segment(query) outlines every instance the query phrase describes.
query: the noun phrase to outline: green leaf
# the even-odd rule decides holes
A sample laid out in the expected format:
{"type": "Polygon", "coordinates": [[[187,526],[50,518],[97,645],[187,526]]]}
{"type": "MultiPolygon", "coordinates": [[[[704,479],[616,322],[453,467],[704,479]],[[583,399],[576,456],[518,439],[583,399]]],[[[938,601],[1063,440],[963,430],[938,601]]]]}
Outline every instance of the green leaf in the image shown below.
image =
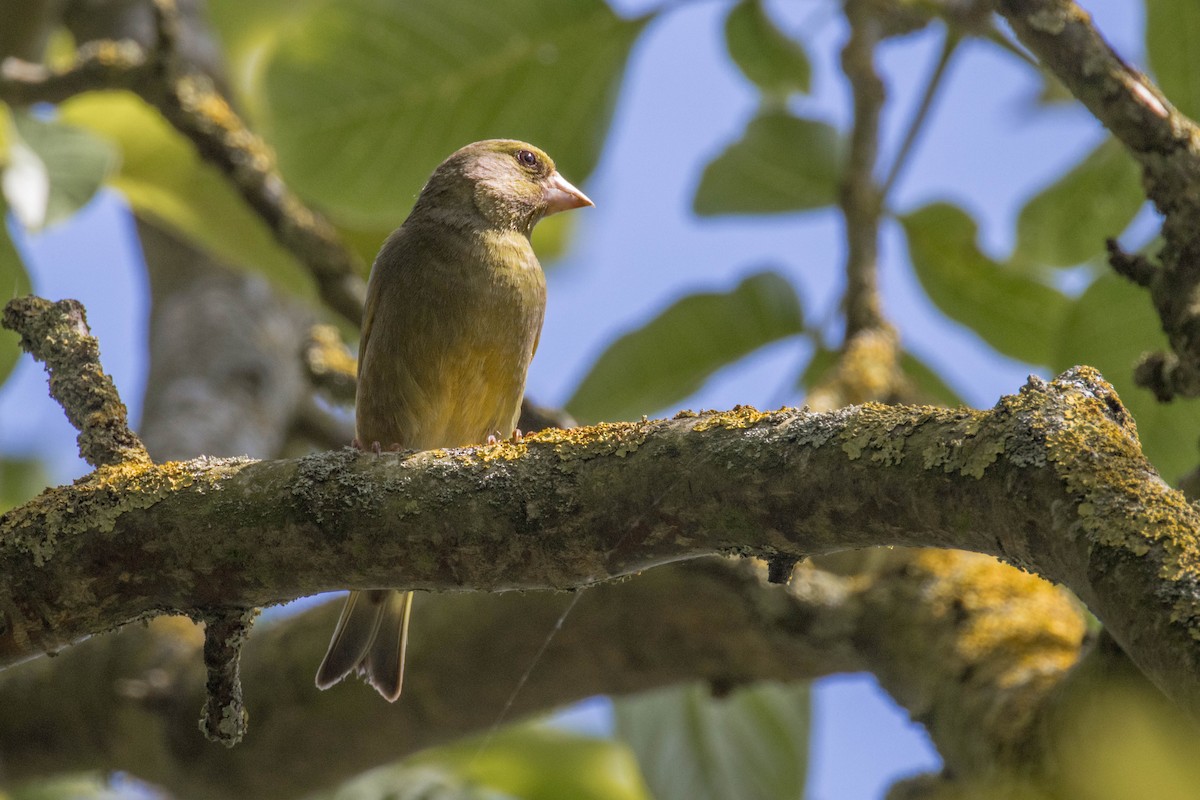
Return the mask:
{"type": "Polygon", "coordinates": [[[970,328],[1000,353],[1033,364],[1050,364],[1054,351],[1054,338],[1070,305],[1069,299],[1059,292],[1018,271],[997,264],[977,249],[975,222],[967,213],[949,203],[935,203],[900,218],[908,238],[910,258],[917,276],[930,299],[944,314],[970,328]]]}
{"type": "MultiPolygon", "coordinates": [[[[14,246],[5,223],[6,211],[5,205],[0,198],[0,296],[9,299],[28,294],[32,288],[23,262],[14,246]]],[[[5,329],[0,332],[0,384],[6,381],[22,352],[19,346],[20,337],[15,333],[5,329]]]]}
{"type": "Polygon", "coordinates": [[[434,766],[427,765],[423,766],[392,765],[369,771],[352,779],[332,792],[318,795],[312,800],[517,800],[512,796],[475,785],[460,776],[434,766]]]}
{"type": "Polygon", "coordinates": [[[184,236],[208,252],[234,266],[256,270],[291,292],[311,297],[315,294],[310,275],[279,243],[258,214],[253,212],[224,175],[202,160],[192,145],[154,110],[130,92],[91,92],[73,98],[60,106],[60,117],[116,142],[124,154],[120,170],[109,183],[122,193],[136,212],[154,220],[184,236]]]}
{"type": "Polygon", "coordinates": [[[1144,452],[1168,481],[1173,482],[1196,465],[1198,455],[1197,441],[1200,436],[1200,404],[1193,401],[1157,402],[1150,392],[1135,385],[1132,378],[1133,365],[1143,352],[1167,348],[1167,342],[1147,291],[1109,272],[1101,276],[1073,303],[1062,323],[1052,366],[1057,372],[1080,363],[1096,367],[1115,388],[1136,421],[1144,452]]]}
{"type": "Polygon", "coordinates": [[[628,749],[618,743],[534,724],[524,724],[500,730],[484,745],[480,738],[473,738],[420,754],[404,763],[419,766],[433,765],[463,777],[476,785],[526,800],[649,800],[636,763],[628,749]]]}
{"type": "Polygon", "coordinates": [[[1080,163],[1029,201],[1019,215],[1017,226],[1017,243],[1012,258],[1012,265],[1065,267],[1077,265],[1102,255],[1105,251],[1105,239],[1117,236],[1127,227],[1146,200],[1141,183],[1141,170],[1122,145],[1113,137],[1109,137],[1080,163]]]}
{"type": "Polygon", "coordinates": [[[8,457],[1,457],[0,462],[0,513],[28,501],[49,485],[49,478],[40,460],[8,457]]]}
{"type": "Polygon", "coordinates": [[[810,88],[811,68],[805,52],[800,43],[785,35],[769,18],[760,0],[742,0],[731,9],[725,23],[726,44],[731,57],[747,78],[757,85],[765,94],[782,99],[795,92],[808,92],[810,88]]]}
{"type": "Polygon", "coordinates": [[[675,687],[631,698],[620,699],[615,702],[617,735],[634,750],[655,800],[777,800],[804,796],[810,718],[808,686],[800,685],[761,684],[737,690],[724,699],[714,699],[706,687],[697,685],[675,687]]]}
{"type": "Polygon", "coordinates": [[[108,142],[83,129],[57,121],[42,120],[25,111],[13,110],[11,138],[8,144],[7,163],[2,176],[3,192],[16,218],[29,230],[37,231],[69,217],[87,204],[116,164],[117,152],[108,142]]]}
{"type": "Polygon", "coordinates": [[[907,351],[901,354],[900,361],[901,369],[920,393],[924,395],[930,401],[949,408],[954,408],[967,405],[960,396],[943,380],[939,374],[915,356],[907,351]]]}
{"type": "Polygon", "coordinates": [[[1177,108],[1192,119],[1200,119],[1200,58],[1195,45],[1200,39],[1200,5],[1193,0],[1154,0],[1146,3],[1146,46],[1149,64],[1160,88],[1177,108]]]}
{"type": "Polygon", "coordinates": [[[801,303],[789,282],[777,272],[760,272],[747,277],[732,292],[691,294],[677,301],[644,326],[621,336],[601,355],[566,405],[570,413],[581,421],[634,419],[679,402],[696,391],[712,373],[766,344],[803,331],[801,303]]]}
{"type": "Polygon", "coordinates": [[[741,139],[731,145],[705,168],[693,202],[693,210],[702,217],[723,214],[761,214],[809,210],[833,204],[837,201],[840,155],[839,137],[835,129],[828,124],[794,116],[783,110],[766,110],[750,121],[741,139]]]}
{"type": "Polygon", "coordinates": [[[549,151],[565,177],[578,184],[593,170],[604,142],[626,59],[644,22],[619,19],[602,0],[510,0],[501,6],[472,0],[347,0],[319,5],[282,31],[263,73],[262,124],[268,139],[276,146],[285,176],[297,190],[322,205],[339,223],[361,229],[394,226],[408,213],[413,199],[434,167],[455,149],[474,140],[496,137],[525,138],[549,151]]]}

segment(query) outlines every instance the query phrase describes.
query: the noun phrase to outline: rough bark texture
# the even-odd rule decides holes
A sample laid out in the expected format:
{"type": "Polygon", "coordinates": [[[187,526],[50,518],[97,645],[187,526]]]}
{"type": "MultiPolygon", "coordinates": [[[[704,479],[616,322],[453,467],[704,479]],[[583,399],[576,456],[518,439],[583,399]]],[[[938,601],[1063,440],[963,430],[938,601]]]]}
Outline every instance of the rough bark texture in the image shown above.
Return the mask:
{"type": "Polygon", "coordinates": [[[515,444],[411,454],[367,455],[348,449],[281,462],[209,461],[103,468],[70,487],[57,488],[0,518],[0,659],[8,664],[161,610],[265,605],[327,589],[383,587],[485,591],[582,586],[670,561],[717,553],[788,557],[882,544],[952,547],[993,554],[1073,588],[1163,691],[1200,715],[1198,511],[1163,483],[1140,453],[1133,423],[1106,382],[1084,367],[1048,384],[1037,379],[987,412],[866,405],[829,413],[736,411],[542,433],[515,444]]]}

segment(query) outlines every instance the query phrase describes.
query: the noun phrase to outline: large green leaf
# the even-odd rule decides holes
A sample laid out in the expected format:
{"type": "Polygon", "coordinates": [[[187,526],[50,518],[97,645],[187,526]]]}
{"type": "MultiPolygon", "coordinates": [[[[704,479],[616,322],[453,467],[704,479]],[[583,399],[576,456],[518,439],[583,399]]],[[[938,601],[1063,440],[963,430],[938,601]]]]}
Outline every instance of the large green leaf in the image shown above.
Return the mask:
{"type": "Polygon", "coordinates": [[[750,121],[742,138],[731,145],[705,168],[693,202],[694,211],[703,216],[723,214],[759,214],[810,210],[832,204],[837,200],[840,154],[839,138],[836,130],[826,123],[796,117],[784,110],[765,110],[750,121]]]}
{"type": "Polygon", "coordinates": [[[35,231],[70,217],[90,200],[116,164],[117,154],[112,145],[86,130],[58,121],[40,119],[25,111],[17,110],[12,113],[13,126],[9,134],[7,161],[2,178],[3,192],[15,217],[28,229],[35,231]]]}
{"type": "Polygon", "coordinates": [[[1105,274],[1100,277],[1075,301],[1064,319],[1054,356],[1053,367],[1058,371],[1077,364],[1088,364],[1097,368],[1113,385],[1136,421],[1145,453],[1168,480],[1173,481],[1195,466],[1198,456],[1197,441],[1200,436],[1200,405],[1194,401],[1181,400],[1165,404],[1157,402],[1151,393],[1135,385],[1132,376],[1133,364],[1144,351],[1166,348],[1167,344],[1158,318],[1144,290],[1113,274],[1105,274]]]}
{"type": "Polygon", "coordinates": [[[804,50],[799,43],[781,32],[767,15],[760,0],[742,0],[731,9],[725,23],[726,44],[731,57],[745,75],[766,94],[782,100],[792,93],[810,91],[811,68],[804,50]]]}
{"type": "Polygon", "coordinates": [[[676,403],[698,390],[712,373],[764,345],[803,330],[802,306],[791,284],[776,272],[762,272],[749,276],[730,292],[692,294],[677,301],[644,326],[619,337],[599,358],[567,403],[567,410],[580,421],[635,419],[676,403]]]}
{"type": "Polygon", "coordinates": [[[930,298],[943,313],[973,330],[996,350],[1011,357],[1035,364],[1050,364],[1054,353],[1054,338],[1071,302],[1063,294],[1018,271],[997,264],[977,249],[975,221],[960,209],[945,202],[924,207],[901,218],[908,239],[910,259],[918,278],[930,298]]]}
{"type": "Polygon", "coordinates": [[[762,684],[737,690],[723,700],[714,698],[705,686],[675,687],[635,697],[619,699],[615,702],[617,735],[634,750],[655,800],[779,800],[803,797],[807,760],[810,719],[808,687],[762,684]]]}
{"type": "Polygon", "coordinates": [[[225,176],[203,161],[190,143],[153,109],[129,92],[95,92],[77,96],[60,106],[61,118],[111,139],[124,152],[120,170],[110,183],[122,192],[134,210],[174,230],[216,256],[236,266],[258,270],[289,290],[311,296],[314,290],[309,275],[279,243],[261,218],[250,209],[225,176]]]}
{"type": "Polygon", "coordinates": [[[1141,170],[1122,145],[1113,137],[1109,137],[1079,164],[1028,202],[1021,212],[1017,224],[1017,242],[1012,259],[1013,266],[1075,266],[1104,254],[1106,238],[1116,237],[1127,227],[1146,200],[1141,183],[1141,170]]]}
{"type": "Polygon", "coordinates": [[[268,138],[277,148],[284,173],[293,186],[328,210],[338,222],[359,228],[394,226],[406,213],[431,170],[452,151],[476,139],[507,137],[526,139],[547,149],[569,180],[581,182],[596,165],[628,54],[644,24],[618,18],[602,0],[510,0],[501,5],[463,0],[347,0],[318,5],[304,19],[287,27],[271,51],[263,76],[262,123],[268,138]]]}
{"type": "Polygon", "coordinates": [[[473,738],[427,752],[405,762],[415,766],[433,765],[463,777],[476,785],[527,800],[649,800],[636,763],[627,748],[618,743],[534,724],[524,724],[503,729],[487,740],[473,738]]]}
{"type": "Polygon", "coordinates": [[[1150,0],[1146,5],[1146,46],[1149,63],[1159,86],[1175,106],[1194,120],[1200,118],[1200,55],[1195,44],[1200,41],[1200,5],[1193,0],[1150,0]]]}
{"type": "MultiPolygon", "coordinates": [[[[3,301],[30,293],[31,284],[23,262],[14,246],[5,223],[7,215],[4,202],[0,198],[0,297],[4,297],[3,301]]],[[[21,353],[19,345],[19,335],[6,329],[0,331],[0,384],[7,380],[21,353]]]]}

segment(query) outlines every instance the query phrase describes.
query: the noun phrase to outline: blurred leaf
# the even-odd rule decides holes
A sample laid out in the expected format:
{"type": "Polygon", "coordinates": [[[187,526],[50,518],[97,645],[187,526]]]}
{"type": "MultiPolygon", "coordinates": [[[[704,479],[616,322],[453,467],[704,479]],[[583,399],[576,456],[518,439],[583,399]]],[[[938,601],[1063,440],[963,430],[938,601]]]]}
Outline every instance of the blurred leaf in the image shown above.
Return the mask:
{"type": "Polygon", "coordinates": [[[820,347],[816,347],[807,365],[799,378],[798,386],[806,390],[810,390],[822,381],[828,371],[837,364],[839,355],[838,351],[820,347]]]}
{"type": "Polygon", "coordinates": [[[1054,353],[1054,339],[1071,302],[1062,293],[1012,269],[1001,266],[979,251],[976,241],[976,223],[963,210],[945,203],[935,203],[903,216],[901,220],[907,235],[911,262],[922,285],[931,300],[944,314],[970,328],[1000,353],[1034,364],[1050,364],[1054,353]]]}
{"type": "Polygon", "coordinates": [[[804,796],[810,717],[808,685],[761,684],[737,690],[724,699],[714,699],[706,686],[694,685],[673,688],[615,701],[617,735],[633,748],[655,800],[777,800],[804,796]]]}
{"type": "MultiPolygon", "coordinates": [[[[5,204],[0,197],[0,297],[6,298],[3,301],[30,293],[31,287],[30,281],[22,260],[12,242],[5,220],[7,216],[5,204]]],[[[0,384],[6,381],[22,352],[19,346],[19,335],[7,329],[0,331],[0,384]]]]}
{"type": "Polygon", "coordinates": [[[825,123],[796,117],[783,110],[766,110],[750,121],[742,139],[732,144],[705,168],[693,202],[693,210],[702,217],[723,214],[758,214],[810,210],[835,203],[837,199],[840,153],[837,130],[825,123]]]}
{"type": "Polygon", "coordinates": [[[289,291],[311,297],[314,293],[312,282],[306,271],[277,241],[262,219],[252,211],[223,174],[202,160],[192,145],[155,111],[130,92],[90,92],[73,98],[60,107],[62,119],[86,128],[117,143],[123,152],[121,168],[110,183],[122,192],[134,210],[174,230],[222,260],[239,267],[254,269],[289,291]]]}
{"type": "Polygon", "coordinates": [[[49,485],[49,478],[41,461],[37,459],[27,459],[8,457],[0,457],[0,513],[28,501],[49,485]]]}
{"type": "Polygon", "coordinates": [[[1109,137],[1080,163],[1029,201],[1021,211],[1017,225],[1017,242],[1012,259],[1013,265],[1068,267],[1083,263],[1105,253],[1105,239],[1117,236],[1127,227],[1146,200],[1141,182],[1141,169],[1116,139],[1109,137]]]}
{"type": "Polygon", "coordinates": [[[744,279],[730,292],[693,294],[678,300],[645,325],[620,337],[601,355],[566,405],[569,412],[582,422],[633,419],[679,402],[699,389],[712,373],[775,340],[802,332],[803,322],[801,303],[789,282],[777,272],[759,272],[744,279]]]}
{"type": "Polygon", "coordinates": [[[585,736],[535,724],[523,724],[499,730],[485,745],[480,738],[473,738],[425,752],[406,762],[415,765],[434,765],[462,776],[475,784],[527,800],[649,800],[636,763],[627,748],[614,741],[585,736]]]}
{"type": "Polygon", "coordinates": [[[547,149],[567,178],[578,184],[593,170],[604,142],[626,58],[644,23],[619,19],[602,0],[511,0],[502,6],[465,0],[347,0],[319,5],[283,31],[263,74],[262,125],[278,152],[285,175],[296,189],[321,204],[342,224],[361,229],[393,227],[404,217],[431,170],[455,149],[474,140],[495,137],[523,138],[547,149]]]}
{"type": "Polygon", "coordinates": [[[393,765],[369,771],[347,782],[332,792],[317,795],[311,800],[516,800],[511,796],[475,785],[461,777],[433,766],[421,766],[393,765]]]}
{"type": "Polygon", "coordinates": [[[803,47],[778,29],[767,15],[760,0],[742,0],[731,9],[725,23],[726,44],[731,57],[744,74],[766,94],[784,99],[793,92],[809,92],[812,71],[803,47]]]}
{"type": "Polygon", "coordinates": [[[42,120],[25,111],[13,111],[7,164],[2,175],[3,191],[15,216],[26,229],[36,231],[68,218],[89,202],[116,164],[117,154],[111,144],[83,129],[57,121],[42,120]]]}
{"type": "Polygon", "coordinates": [[[1160,88],[1180,111],[1194,120],[1200,118],[1200,56],[1197,52],[1196,42],[1200,41],[1200,5],[1193,0],[1153,0],[1146,3],[1146,46],[1149,65],[1160,88]]]}
{"type": "Polygon", "coordinates": [[[1062,370],[1077,364],[1096,366],[1115,388],[1136,421],[1144,452],[1168,481],[1173,482],[1196,465],[1198,457],[1197,440],[1200,436],[1200,404],[1193,402],[1158,403],[1150,392],[1135,385],[1132,376],[1133,364],[1143,352],[1168,347],[1159,322],[1146,291],[1109,272],[1101,276],[1072,304],[1062,323],[1053,362],[1054,370],[1062,370]]]}
{"type": "Polygon", "coordinates": [[[108,786],[102,773],[80,773],[71,775],[63,775],[25,783],[13,789],[10,796],[12,800],[123,800],[123,795],[108,786]]]}
{"type": "Polygon", "coordinates": [[[231,89],[241,111],[257,124],[262,114],[262,82],[264,70],[281,38],[291,26],[301,24],[319,7],[330,4],[334,0],[256,0],[250,3],[243,0],[207,0],[207,18],[215,30],[224,55],[231,89]]]}
{"type": "Polygon", "coordinates": [[[910,379],[917,390],[927,398],[929,402],[933,402],[949,408],[955,408],[967,405],[957,393],[943,380],[939,374],[911,353],[906,351],[901,354],[900,361],[900,366],[905,375],[910,379]]]}

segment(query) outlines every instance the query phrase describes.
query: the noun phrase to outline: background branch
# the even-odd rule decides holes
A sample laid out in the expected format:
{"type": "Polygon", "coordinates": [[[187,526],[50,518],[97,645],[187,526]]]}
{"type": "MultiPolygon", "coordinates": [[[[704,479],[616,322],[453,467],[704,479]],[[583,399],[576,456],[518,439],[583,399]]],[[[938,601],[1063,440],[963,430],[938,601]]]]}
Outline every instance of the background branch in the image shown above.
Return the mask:
{"type": "MultiPolygon", "coordinates": [[[[1200,128],[1171,105],[1149,78],[1126,63],[1099,34],[1087,13],[1071,0],[998,0],[997,7],[1021,40],[1128,149],[1141,166],[1147,195],[1164,217],[1162,229],[1163,246],[1157,257],[1159,268],[1151,275],[1142,270],[1138,282],[1150,286],[1151,296],[1171,345],[1172,353],[1151,355],[1137,370],[1136,379],[1165,401],[1176,395],[1200,396],[1200,317],[1196,300],[1200,295],[1200,153],[1200,128]]],[[[1121,263],[1113,264],[1119,274],[1128,274],[1121,263]]]]}
{"type": "MultiPolygon", "coordinates": [[[[926,722],[952,768],[964,781],[998,769],[1037,771],[1045,762],[1017,764],[1037,731],[1039,701],[1061,681],[1080,653],[1084,620],[1065,591],[983,557],[963,553],[896,551],[884,566],[844,578],[803,566],[787,591],[764,584],[762,571],[745,562],[707,560],[653,571],[624,583],[601,586],[585,594],[517,699],[516,714],[524,715],[597,693],[625,694],[697,678],[726,689],[748,681],[805,679],[842,671],[872,669],[914,717],[926,722]],[[981,717],[962,713],[965,707],[987,709],[981,717]]],[[[83,644],[61,656],[0,673],[0,694],[9,710],[0,721],[0,749],[11,757],[18,778],[81,768],[130,769],[147,779],[198,797],[287,797],[434,744],[486,729],[568,599],[556,593],[424,596],[412,632],[411,693],[395,708],[376,702],[369,689],[355,683],[323,694],[311,690],[311,666],[322,653],[338,606],[335,602],[290,621],[259,627],[246,649],[244,676],[256,729],[233,751],[188,748],[198,736],[184,710],[199,700],[203,678],[195,653],[199,643],[186,622],[168,619],[83,644]],[[65,687],[90,668],[95,689],[86,726],[57,725],[65,687]],[[155,758],[135,757],[134,741],[176,742],[155,758]],[[28,737],[30,726],[47,725],[54,737],[28,737]]]]}

